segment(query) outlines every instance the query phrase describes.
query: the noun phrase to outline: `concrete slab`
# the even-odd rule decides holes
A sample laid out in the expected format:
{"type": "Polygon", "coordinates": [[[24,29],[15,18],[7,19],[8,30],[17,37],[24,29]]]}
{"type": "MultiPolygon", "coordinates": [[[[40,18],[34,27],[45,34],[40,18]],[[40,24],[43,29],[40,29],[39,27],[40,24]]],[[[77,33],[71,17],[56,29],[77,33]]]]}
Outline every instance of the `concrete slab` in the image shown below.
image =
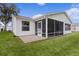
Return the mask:
{"type": "Polygon", "coordinates": [[[24,35],[26,36],[20,36],[20,39],[25,43],[36,41],[46,39],[45,37],[41,37],[34,35],[28,35],[30,36],[24,35]]]}

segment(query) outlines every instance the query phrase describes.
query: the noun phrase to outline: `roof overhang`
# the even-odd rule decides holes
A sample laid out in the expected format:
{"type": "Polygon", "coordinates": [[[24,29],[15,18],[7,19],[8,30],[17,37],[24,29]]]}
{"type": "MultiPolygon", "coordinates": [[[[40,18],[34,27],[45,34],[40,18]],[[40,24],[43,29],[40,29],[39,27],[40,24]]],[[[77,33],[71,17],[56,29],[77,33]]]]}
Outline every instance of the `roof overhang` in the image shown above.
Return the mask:
{"type": "Polygon", "coordinates": [[[62,12],[58,13],[49,13],[39,17],[35,18],[35,22],[36,21],[47,18],[52,15],[61,14],[65,14],[65,15],[71,23],[72,23],[71,19],[69,17],[66,12],[62,12]]]}
{"type": "Polygon", "coordinates": [[[19,20],[23,19],[24,20],[35,21],[35,20],[29,17],[21,16],[15,16],[17,20],[19,20]]]}

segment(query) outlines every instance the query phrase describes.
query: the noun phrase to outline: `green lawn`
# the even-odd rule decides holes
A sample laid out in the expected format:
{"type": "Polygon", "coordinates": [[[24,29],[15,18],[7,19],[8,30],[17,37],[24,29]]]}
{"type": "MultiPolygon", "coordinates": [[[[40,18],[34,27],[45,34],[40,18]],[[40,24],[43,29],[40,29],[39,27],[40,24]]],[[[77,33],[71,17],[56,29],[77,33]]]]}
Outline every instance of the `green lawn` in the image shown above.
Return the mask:
{"type": "Polygon", "coordinates": [[[69,56],[70,55],[79,55],[79,33],[73,33],[62,36],[57,37],[53,37],[49,38],[46,40],[39,41],[30,43],[26,43],[26,44],[22,42],[19,38],[15,37],[14,36],[12,33],[6,32],[0,32],[0,55],[4,55],[7,56],[5,55],[11,56],[9,55],[14,56],[26,56],[24,55],[28,56],[27,55],[31,56],[35,56],[38,55],[38,56],[42,55],[45,56],[43,55],[48,56],[48,55],[51,56],[53,55],[56,56],[63,55],[61,56],[65,55],[69,56]]]}

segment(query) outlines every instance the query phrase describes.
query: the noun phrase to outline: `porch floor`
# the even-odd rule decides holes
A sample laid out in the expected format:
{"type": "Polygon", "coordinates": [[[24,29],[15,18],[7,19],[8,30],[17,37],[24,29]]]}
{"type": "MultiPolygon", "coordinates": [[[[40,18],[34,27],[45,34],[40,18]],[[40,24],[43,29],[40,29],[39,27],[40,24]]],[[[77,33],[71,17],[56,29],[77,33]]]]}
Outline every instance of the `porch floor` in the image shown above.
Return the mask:
{"type": "Polygon", "coordinates": [[[28,35],[30,36],[25,35],[24,36],[20,36],[20,39],[25,43],[36,41],[46,39],[45,37],[41,37],[34,35],[28,35]]]}

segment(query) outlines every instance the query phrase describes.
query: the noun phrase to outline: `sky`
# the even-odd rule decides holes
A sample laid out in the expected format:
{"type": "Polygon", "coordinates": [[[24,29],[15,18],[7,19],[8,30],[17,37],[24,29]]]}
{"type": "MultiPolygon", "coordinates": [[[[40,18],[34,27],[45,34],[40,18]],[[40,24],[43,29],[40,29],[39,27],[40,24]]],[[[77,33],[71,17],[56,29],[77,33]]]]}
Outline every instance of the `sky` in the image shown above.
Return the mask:
{"type": "Polygon", "coordinates": [[[18,9],[19,7],[20,11],[19,15],[24,16],[35,18],[36,17],[42,16],[43,14],[52,13],[65,12],[66,12],[74,24],[75,23],[79,23],[79,4],[73,3],[74,4],[68,3],[20,3],[16,4],[16,5],[18,9]]]}

